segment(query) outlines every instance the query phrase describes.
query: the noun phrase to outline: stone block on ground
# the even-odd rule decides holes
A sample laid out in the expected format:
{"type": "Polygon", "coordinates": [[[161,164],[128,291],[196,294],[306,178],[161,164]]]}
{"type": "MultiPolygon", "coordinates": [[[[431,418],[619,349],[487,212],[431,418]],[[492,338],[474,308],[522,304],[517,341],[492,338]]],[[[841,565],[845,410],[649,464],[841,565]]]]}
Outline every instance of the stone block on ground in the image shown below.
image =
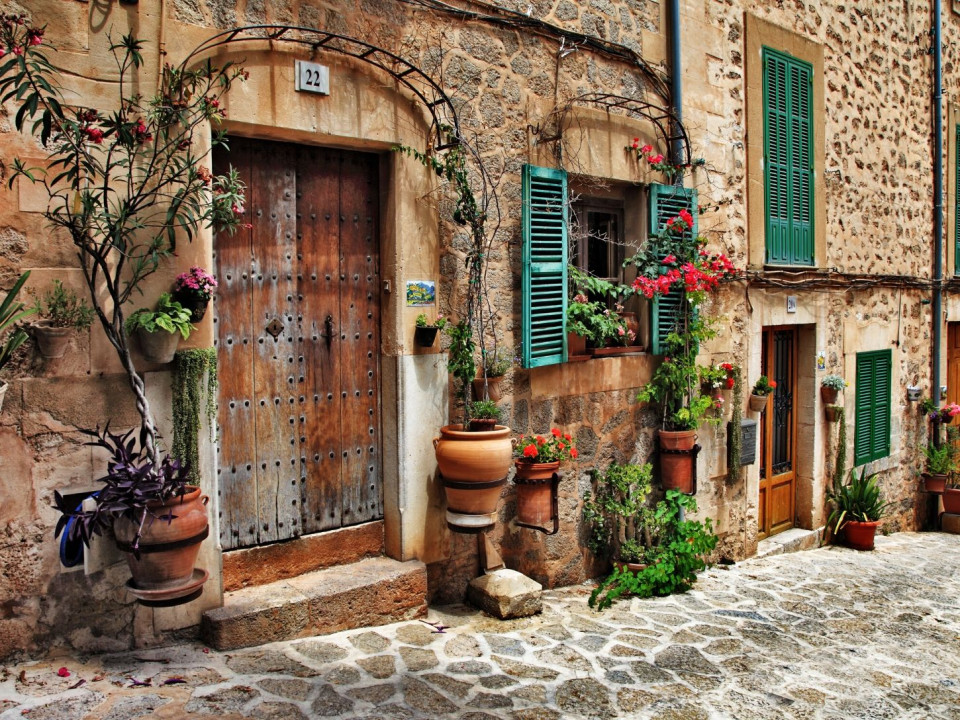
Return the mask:
{"type": "Polygon", "coordinates": [[[421,617],[426,611],[426,567],[419,561],[400,562],[389,558],[379,557],[309,573],[287,580],[225,593],[224,606],[205,612],[201,626],[203,636],[211,646],[221,650],[232,649],[362,627],[381,625],[421,617]]]}
{"type": "Polygon", "coordinates": [[[941,530],[944,532],[954,534],[960,534],[960,515],[948,513],[943,513],[941,517],[941,530]]]}
{"type": "Polygon", "coordinates": [[[542,592],[541,584],[514,570],[500,569],[472,580],[468,585],[467,600],[484,611],[501,619],[527,617],[541,612],[542,608],[541,596],[542,592]]]}

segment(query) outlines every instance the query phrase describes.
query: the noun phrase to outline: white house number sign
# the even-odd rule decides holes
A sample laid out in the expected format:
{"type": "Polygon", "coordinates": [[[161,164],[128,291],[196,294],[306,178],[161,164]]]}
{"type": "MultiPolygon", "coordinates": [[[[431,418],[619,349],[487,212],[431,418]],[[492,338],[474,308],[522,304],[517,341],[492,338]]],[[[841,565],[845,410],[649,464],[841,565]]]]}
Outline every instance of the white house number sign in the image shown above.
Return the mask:
{"type": "Polygon", "coordinates": [[[329,95],[330,87],[329,67],[311,62],[296,60],[295,65],[295,91],[308,92],[329,95]]]}

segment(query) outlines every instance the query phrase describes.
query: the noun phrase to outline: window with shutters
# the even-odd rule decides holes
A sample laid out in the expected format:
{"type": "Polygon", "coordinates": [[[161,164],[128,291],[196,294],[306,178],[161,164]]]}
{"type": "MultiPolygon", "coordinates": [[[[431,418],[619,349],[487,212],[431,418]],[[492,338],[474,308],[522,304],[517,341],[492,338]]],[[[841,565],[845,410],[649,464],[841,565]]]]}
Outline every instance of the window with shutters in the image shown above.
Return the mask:
{"type": "Polygon", "coordinates": [[[813,65],[781,52],[763,47],[763,94],[765,225],[766,262],[770,264],[814,265],[814,242],[813,65]]]}
{"type": "Polygon", "coordinates": [[[567,174],[563,170],[525,165],[523,169],[522,258],[522,365],[528,368],[564,362],[567,356],[565,321],[567,302],[567,288],[568,239],[567,174]]]}
{"type": "Polygon", "coordinates": [[[854,464],[859,465],[890,455],[891,384],[892,360],[892,350],[882,350],[858,353],[856,359],[856,389],[854,456],[854,464]]]}
{"type": "Polygon", "coordinates": [[[595,277],[617,284],[623,282],[624,236],[623,202],[619,200],[600,198],[581,198],[573,204],[571,220],[571,249],[573,253],[571,264],[595,277]]]}
{"type": "MultiPolygon", "coordinates": [[[[693,189],[666,185],[654,184],[650,186],[649,199],[649,234],[657,234],[663,230],[667,221],[677,216],[681,210],[688,210],[693,216],[693,229],[686,231],[696,237],[698,230],[697,191],[693,189]]],[[[651,304],[651,353],[658,355],[663,355],[666,337],[678,327],[683,312],[690,311],[684,296],[684,291],[679,287],[674,287],[669,293],[655,297],[651,304]]]]}

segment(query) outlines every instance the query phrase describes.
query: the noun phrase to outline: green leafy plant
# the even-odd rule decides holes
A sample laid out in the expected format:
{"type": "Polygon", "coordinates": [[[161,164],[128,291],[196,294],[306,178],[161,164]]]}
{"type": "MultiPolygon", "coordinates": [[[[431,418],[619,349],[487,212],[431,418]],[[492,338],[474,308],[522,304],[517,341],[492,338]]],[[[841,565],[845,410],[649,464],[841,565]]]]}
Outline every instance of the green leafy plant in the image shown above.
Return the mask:
{"type": "Polygon", "coordinates": [[[197,348],[175,352],[172,384],[173,441],[170,454],[180,461],[194,484],[200,483],[199,460],[199,434],[201,419],[205,415],[212,434],[215,423],[217,406],[216,402],[218,382],[216,348],[197,348]]]}
{"type": "Polygon", "coordinates": [[[834,484],[842,481],[846,471],[847,433],[847,425],[844,407],[839,406],[838,413],[838,423],[839,427],[837,444],[837,448],[833,479],[834,484]]]}
{"type": "Polygon", "coordinates": [[[706,556],[716,548],[718,537],[712,533],[712,523],[709,518],[702,522],[685,519],[688,514],[696,512],[696,500],[676,490],[668,490],[664,499],[656,504],[653,514],[653,523],[661,531],[656,552],[646,551],[648,566],[638,572],[617,568],[595,588],[589,599],[590,606],[601,610],[609,606],[619,597],[630,594],[642,597],[663,596],[688,590],[696,580],[696,573],[707,567],[706,556]]]}
{"type": "Polygon", "coordinates": [[[924,454],[926,461],[926,467],[925,472],[929,474],[942,474],[949,475],[957,471],[957,463],[958,449],[954,444],[949,442],[938,445],[931,442],[924,449],[924,454]]]}
{"type": "Polygon", "coordinates": [[[777,385],[776,381],[768,379],[766,375],[761,375],[756,382],[752,389],[752,394],[760,396],[765,396],[773,392],[777,385]]]}
{"type": "Polygon", "coordinates": [[[415,320],[415,326],[421,328],[436,328],[442,330],[447,325],[448,321],[442,314],[438,314],[437,318],[431,323],[424,313],[420,313],[415,320]]]}
{"type": "Polygon", "coordinates": [[[492,400],[482,400],[474,401],[471,406],[470,415],[472,419],[491,419],[499,421],[502,417],[502,411],[492,400]]]}
{"type": "Polygon", "coordinates": [[[152,95],[141,94],[144,42],[132,34],[108,38],[115,65],[111,73],[114,99],[101,99],[96,108],[73,105],[61,91],[63,72],[49,60],[42,28],[30,27],[22,16],[7,16],[0,25],[0,46],[8,52],[0,65],[0,99],[16,104],[13,120],[14,129],[28,133],[48,152],[41,169],[30,167],[18,157],[10,161],[8,182],[37,183],[48,195],[44,218],[71,238],[96,316],[126,372],[141,420],[140,446],[148,459],[159,466],[155,422],[142,380],[134,364],[125,328],[128,302],[148,277],[173,256],[178,238],[191,240],[201,228],[232,232],[244,223],[243,184],[235,170],[217,178],[203,165],[211,147],[223,144],[226,136],[214,127],[211,143],[198,140],[211,137],[210,126],[222,122],[221,100],[234,81],[247,75],[231,62],[220,66],[188,56],[180,66],[162,65],[158,90],[152,95]]]}
{"type": "Polygon", "coordinates": [[[821,381],[821,386],[830,389],[839,391],[843,391],[847,384],[843,377],[835,374],[827,374],[821,381]]]}
{"type": "Polygon", "coordinates": [[[597,347],[608,345],[625,345],[633,342],[635,335],[620,315],[623,307],[618,298],[627,297],[633,290],[627,286],[616,285],[600,278],[594,277],[572,265],[568,269],[568,276],[572,295],[568,303],[566,319],[566,330],[584,338],[597,347]],[[612,310],[608,305],[609,298],[616,301],[612,310]]]}
{"type": "Polygon", "coordinates": [[[34,312],[51,326],[61,328],[73,328],[77,330],[87,330],[91,325],[95,317],[94,309],[74,291],[63,286],[61,280],[53,280],[53,288],[41,294],[37,299],[34,312]]]}
{"type": "Polygon", "coordinates": [[[866,467],[862,467],[859,477],[855,467],[850,470],[848,483],[844,484],[835,477],[832,486],[827,493],[827,498],[833,507],[828,519],[828,525],[833,525],[833,533],[839,533],[845,523],[850,521],[867,522],[878,521],[883,518],[886,510],[891,503],[884,502],[879,486],[877,474],[866,475],[866,467]]]}
{"type": "Polygon", "coordinates": [[[517,360],[512,351],[506,348],[498,348],[491,352],[483,352],[482,354],[480,366],[484,375],[489,378],[498,378],[504,376],[517,360]]]}
{"type": "Polygon", "coordinates": [[[0,306],[0,337],[6,336],[0,348],[0,371],[8,364],[14,352],[27,340],[28,336],[24,329],[15,325],[35,311],[31,308],[26,308],[25,303],[15,300],[30,274],[29,270],[21,275],[14,285],[6,294],[0,306]]]}
{"type": "Polygon", "coordinates": [[[156,310],[142,308],[134,312],[127,318],[125,326],[128,334],[141,329],[149,333],[164,331],[171,333],[179,332],[185,341],[194,329],[190,322],[191,312],[172,299],[172,294],[164,293],[159,296],[156,310]]]}
{"type": "Polygon", "coordinates": [[[616,559],[625,562],[645,562],[647,550],[654,550],[657,541],[662,534],[654,521],[654,510],[646,504],[652,488],[652,466],[648,463],[643,465],[631,464],[622,465],[613,462],[602,472],[597,469],[591,470],[592,490],[587,491],[584,496],[583,517],[589,530],[588,547],[598,557],[616,559]]]}
{"type": "MultiPolygon", "coordinates": [[[[476,367],[474,358],[475,348],[472,328],[464,319],[455,324],[451,323],[447,325],[446,331],[451,339],[449,350],[448,370],[461,384],[461,391],[465,400],[469,397],[470,389],[476,373],[476,367]]],[[[470,418],[470,403],[465,401],[465,413],[464,426],[466,426],[470,418]]]]}
{"type": "Polygon", "coordinates": [[[743,392],[742,373],[740,367],[732,364],[729,371],[734,381],[732,396],[732,412],[730,430],[730,448],[728,460],[728,482],[733,483],[738,481],[742,473],[741,462],[743,442],[742,422],[743,404],[743,392]]]}

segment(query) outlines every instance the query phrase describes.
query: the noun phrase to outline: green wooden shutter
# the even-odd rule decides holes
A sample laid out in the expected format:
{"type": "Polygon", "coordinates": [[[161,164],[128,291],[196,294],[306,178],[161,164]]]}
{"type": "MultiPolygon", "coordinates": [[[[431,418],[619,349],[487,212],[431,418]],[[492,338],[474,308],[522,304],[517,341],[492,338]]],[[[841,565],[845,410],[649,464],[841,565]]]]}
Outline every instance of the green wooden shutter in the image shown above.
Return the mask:
{"type": "MultiPolygon", "coordinates": [[[[687,210],[693,215],[693,229],[687,232],[696,235],[698,231],[697,190],[675,186],[652,184],[649,189],[650,212],[650,234],[660,233],[669,219],[677,216],[681,210],[687,210]]],[[[654,297],[651,303],[651,353],[659,355],[664,354],[665,339],[678,325],[682,312],[686,306],[683,289],[676,287],[667,294],[654,297]]]]}
{"type": "Polygon", "coordinates": [[[814,241],[813,196],[814,180],[813,157],[813,119],[812,115],[813,75],[812,66],[791,56],[764,47],[763,54],[764,141],[764,161],[766,261],[772,264],[812,265],[814,261],[814,241]]]}
{"type": "Polygon", "coordinates": [[[890,450],[890,432],[892,353],[890,350],[858,353],[856,363],[856,391],[854,453],[854,464],[858,465],[887,456],[890,450]]]}
{"type": "Polygon", "coordinates": [[[523,186],[522,325],[523,366],[527,368],[565,362],[567,357],[565,321],[567,305],[567,268],[568,258],[567,235],[567,174],[562,170],[525,165],[522,174],[523,186]]]}

